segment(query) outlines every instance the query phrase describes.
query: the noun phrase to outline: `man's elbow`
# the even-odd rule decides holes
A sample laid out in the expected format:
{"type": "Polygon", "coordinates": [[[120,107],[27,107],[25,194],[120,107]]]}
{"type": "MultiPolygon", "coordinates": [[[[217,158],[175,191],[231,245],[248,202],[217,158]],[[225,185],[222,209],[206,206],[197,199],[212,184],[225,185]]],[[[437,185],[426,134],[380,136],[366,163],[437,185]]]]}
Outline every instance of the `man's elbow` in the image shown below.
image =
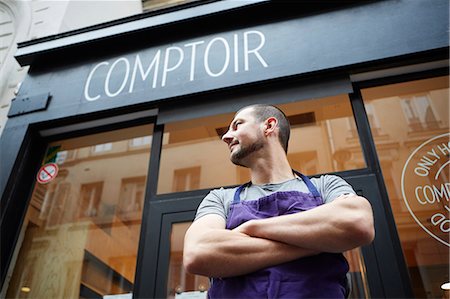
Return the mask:
{"type": "Polygon", "coordinates": [[[355,222],[355,227],[354,225],[355,231],[355,236],[359,245],[359,246],[368,245],[374,240],[375,236],[374,222],[373,217],[373,213],[369,202],[365,201],[362,204],[360,211],[356,217],[355,222]]]}
{"type": "Polygon", "coordinates": [[[191,274],[202,275],[207,275],[206,270],[207,262],[205,262],[206,258],[205,258],[200,254],[199,250],[192,250],[185,248],[183,254],[183,265],[186,271],[191,274]]]}
{"type": "Polygon", "coordinates": [[[367,245],[369,244],[374,240],[375,236],[375,232],[372,220],[367,220],[359,222],[359,224],[355,234],[356,236],[356,240],[360,247],[361,246],[367,245]]]}
{"type": "Polygon", "coordinates": [[[359,198],[359,200],[355,201],[355,207],[351,207],[359,212],[353,214],[352,219],[349,219],[351,224],[351,233],[353,237],[354,242],[359,246],[368,245],[373,241],[375,237],[375,233],[373,215],[372,209],[370,203],[364,198],[359,198]]]}

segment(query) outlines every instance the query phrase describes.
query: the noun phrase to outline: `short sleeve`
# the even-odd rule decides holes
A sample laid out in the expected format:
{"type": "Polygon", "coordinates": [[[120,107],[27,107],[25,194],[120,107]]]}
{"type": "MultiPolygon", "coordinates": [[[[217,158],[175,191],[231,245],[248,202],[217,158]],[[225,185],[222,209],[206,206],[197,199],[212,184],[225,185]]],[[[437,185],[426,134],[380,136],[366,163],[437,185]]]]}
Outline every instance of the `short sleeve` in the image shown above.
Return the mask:
{"type": "Polygon", "coordinates": [[[321,193],[324,203],[328,203],[332,201],[338,197],[344,194],[356,194],[351,185],[347,183],[344,179],[336,175],[324,175],[318,178],[313,178],[312,181],[316,186],[319,192],[321,193]]]}
{"type": "Polygon", "coordinates": [[[203,199],[198,208],[196,214],[194,221],[206,215],[211,214],[215,214],[219,215],[225,219],[226,219],[226,212],[225,208],[223,192],[223,188],[219,189],[215,189],[209,192],[205,198],[203,199]]]}

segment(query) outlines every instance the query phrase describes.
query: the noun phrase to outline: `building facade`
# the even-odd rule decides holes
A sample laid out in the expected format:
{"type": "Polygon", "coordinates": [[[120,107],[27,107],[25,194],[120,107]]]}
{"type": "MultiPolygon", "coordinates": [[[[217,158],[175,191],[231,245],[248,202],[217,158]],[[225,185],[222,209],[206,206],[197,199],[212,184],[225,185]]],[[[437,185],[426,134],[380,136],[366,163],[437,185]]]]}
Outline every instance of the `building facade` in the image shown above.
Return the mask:
{"type": "Polygon", "coordinates": [[[279,106],[289,117],[292,127],[288,158],[294,168],[310,176],[331,173],[344,177],[358,193],[369,199],[374,210],[376,237],[373,244],[344,253],[350,265],[353,298],[444,298],[448,297],[450,211],[449,152],[449,135],[448,1],[392,1],[300,2],[295,4],[275,1],[216,1],[194,2],[87,28],[21,43],[15,57],[22,67],[31,67],[8,111],[8,119],[0,140],[1,174],[0,178],[2,255],[1,266],[2,296],[9,298],[102,298],[107,295],[132,294],[136,298],[182,298],[189,295],[204,299],[209,285],[208,278],[187,274],[182,267],[183,237],[201,200],[213,188],[239,185],[249,180],[249,172],[230,163],[226,147],[220,139],[236,111],[246,104],[269,103],[279,106]]]}

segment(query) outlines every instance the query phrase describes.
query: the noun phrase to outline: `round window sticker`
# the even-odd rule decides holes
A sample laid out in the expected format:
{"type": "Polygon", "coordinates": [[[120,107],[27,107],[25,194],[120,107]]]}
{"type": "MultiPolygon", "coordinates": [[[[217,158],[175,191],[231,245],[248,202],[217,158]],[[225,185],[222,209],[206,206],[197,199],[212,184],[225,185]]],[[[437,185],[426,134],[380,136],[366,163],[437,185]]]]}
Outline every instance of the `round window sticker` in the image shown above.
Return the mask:
{"type": "Polygon", "coordinates": [[[58,173],[58,165],[55,163],[50,163],[43,165],[39,170],[37,176],[37,181],[41,184],[46,184],[50,182],[55,179],[58,173]]]}
{"type": "Polygon", "coordinates": [[[432,237],[438,241],[450,247],[449,239],[450,225],[450,209],[449,205],[450,191],[449,175],[450,163],[450,143],[449,141],[450,133],[446,133],[427,140],[415,149],[408,158],[403,169],[401,180],[402,193],[404,201],[410,213],[419,226],[427,232],[432,237]]]}

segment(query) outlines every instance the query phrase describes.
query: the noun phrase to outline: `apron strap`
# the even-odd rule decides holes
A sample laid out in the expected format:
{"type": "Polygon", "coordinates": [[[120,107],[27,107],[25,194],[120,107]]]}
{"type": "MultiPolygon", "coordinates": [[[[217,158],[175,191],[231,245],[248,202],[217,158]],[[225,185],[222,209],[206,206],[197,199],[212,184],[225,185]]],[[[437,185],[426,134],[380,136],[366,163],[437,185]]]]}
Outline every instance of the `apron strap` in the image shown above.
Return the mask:
{"type": "Polygon", "coordinates": [[[231,204],[236,204],[240,202],[240,194],[243,189],[243,188],[248,187],[251,183],[252,182],[248,182],[244,184],[240,186],[239,186],[234,195],[233,203],[231,204]]]}
{"type": "MultiPolygon", "coordinates": [[[[295,170],[292,171],[297,175],[303,180],[307,187],[310,193],[317,199],[322,200],[322,198],[320,194],[317,189],[308,177],[295,170]]],[[[243,188],[247,187],[251,185],[251,181],[246,183],[238,187],[234,195],[233,201],[233,205],[240,202],[240,194],[243,189],[243,188]]]]}
{"type": "Polygon", "coordinates": [[[317,189],[308,177],[299,172],[295,170],[292,171],[299,176],[305,183],[307,185],[308,189],[313,196],[317,199],[322,199],[322,198],[318,190],[317,189]]]}

